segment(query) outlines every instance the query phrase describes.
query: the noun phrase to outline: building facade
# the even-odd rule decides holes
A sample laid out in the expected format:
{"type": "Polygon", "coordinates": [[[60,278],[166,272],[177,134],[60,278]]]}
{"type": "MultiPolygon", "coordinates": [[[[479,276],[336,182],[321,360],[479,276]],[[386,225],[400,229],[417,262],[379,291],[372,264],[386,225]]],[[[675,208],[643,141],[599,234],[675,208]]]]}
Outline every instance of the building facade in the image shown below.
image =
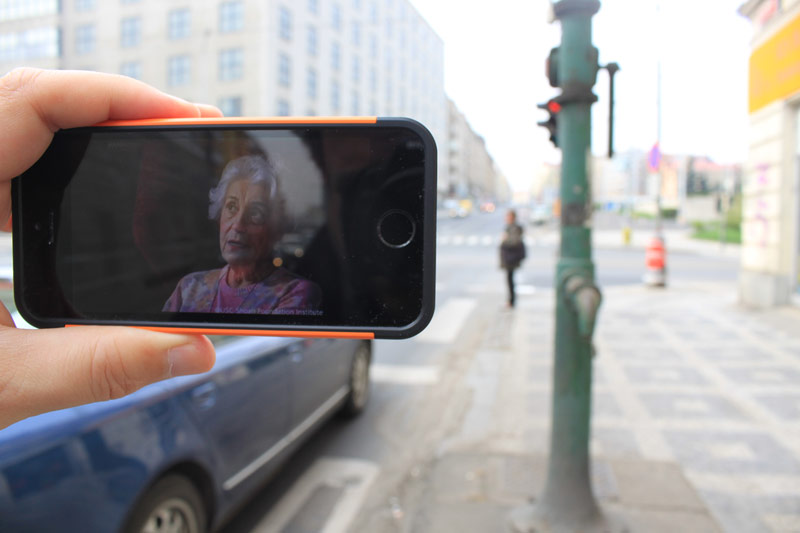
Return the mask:
{"type": "Polygon", "coordinates": [[[447,180],[440,189],[443,198],[453,198],[478,200],[507,201],[509,197],[509,190],[504,177],[499,171],[486,146],[485,140],[472,129],[466,117],[457,107],[453,101],[448,99],[448,132],[447,155],[449,166],[447,180]]]}
{"type": "Polygon", "coordinates": [[[798,300],[800,293],[800,0],[750,0],[740,7],[740,13],[751,20],[754,28],[749,78],[750,148],[744,172],[743,199],[743,242],[740,282],[740,299],[747,304],[760,307],[779,305],[798,300]]]}
{"type": "MultiPolygon", "coordinates": [[[[217,104],[227,116],[353,115],[414,117],[431,130],[439,147],[446,147],[448,111],[444,89],[442,40],[407,0],[123,0],[10,0],[0,3],[0,74],[21,65],[51,68],[82,69],[124,74],[191,101],[217,104]]],[[[439,179],[447,183],[446,149],[439,148],[439,179]]]]}

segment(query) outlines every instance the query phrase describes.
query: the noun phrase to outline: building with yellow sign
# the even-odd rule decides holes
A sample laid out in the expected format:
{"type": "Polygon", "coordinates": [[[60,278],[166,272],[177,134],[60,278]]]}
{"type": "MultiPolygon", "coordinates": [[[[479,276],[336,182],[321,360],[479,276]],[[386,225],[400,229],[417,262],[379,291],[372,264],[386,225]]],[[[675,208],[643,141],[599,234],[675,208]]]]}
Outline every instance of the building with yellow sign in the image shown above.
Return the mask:
{"type": "Polygon", "coordinates": [[[744,303],[760,307],[779,305],[800,301],[800,0],[748,0],[740,9],[740,13],[752,21],[754,29],[749,77],[749,109],[750,117],[749,154],[745,172],[740,287],[740,298],[744,303]]]}

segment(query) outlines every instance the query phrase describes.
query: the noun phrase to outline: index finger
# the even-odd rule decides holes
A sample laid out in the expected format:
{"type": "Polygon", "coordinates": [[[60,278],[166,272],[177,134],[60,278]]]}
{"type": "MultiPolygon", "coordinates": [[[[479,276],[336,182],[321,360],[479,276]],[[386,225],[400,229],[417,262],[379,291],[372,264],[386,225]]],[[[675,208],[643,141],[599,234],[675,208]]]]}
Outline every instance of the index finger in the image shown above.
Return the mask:
{"type": "Polygon", "coordinates": [[[209,106],[198,106],[161,92],[147,84],[119,75],[74,71],[57,71],[24,68],[14,70],[0,79],[0,182],[8,180],[20,174],[29,167],[44,153],[52,138],[53,133],[59,129],[92,125],[109,119],[123,119],[219,116],[221,112],[209,106]]]}

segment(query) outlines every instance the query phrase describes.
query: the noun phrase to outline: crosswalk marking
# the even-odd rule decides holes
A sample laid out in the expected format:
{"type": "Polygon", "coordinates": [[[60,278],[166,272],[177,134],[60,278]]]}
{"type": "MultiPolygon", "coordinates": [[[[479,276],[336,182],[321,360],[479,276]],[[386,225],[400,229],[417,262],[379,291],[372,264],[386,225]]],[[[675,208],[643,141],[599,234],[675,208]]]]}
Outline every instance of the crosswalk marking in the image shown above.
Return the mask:
{"type": "Polygon", "coordinates": [[[438,383],[440,375],[438,367],[427,365],[405,365],[371,364],[370,373],[371,380],[375,382],[405,385],[433,385],[438,383]]]}
{"type": "Polygon", "coordinates": [[[253,533],[277,533],[289,530],[304,530],[313,524],[308,523],[314,519],[313,530],[325,533],[346,533],[365,499],[368,491],[379,472],[379,468],[375,463],[357,459],[335,458],[320,458],[293,485],[264,519],[253,528],[253,533]],[[327,493],[327,498],[314,497],[327,493]]]}
{"type": "MultiPolygon", "coordinates": [[[[471,234],[469,235],[459,234],[453,235],[439,235],[437,238],[437,245],[442,246],[499,246],[502,237],[483,234],[471,234]]],[[[550,241],[555,242],[555,238],[549,239],[543,239],[532,236],[526,236],[524,239],[526,246],[533,246],[541,244],[549,243],[550,241]]]]}
{"type": "Polygon", "coordinates": [[[416,342],[429,342],[446,344],[450,344],[455,341],[467,318],[477,306],[477,299],[473,298],[450,298],[442,306],[438,307],[431,322],[426,329],[416,337],[416,342]]]}

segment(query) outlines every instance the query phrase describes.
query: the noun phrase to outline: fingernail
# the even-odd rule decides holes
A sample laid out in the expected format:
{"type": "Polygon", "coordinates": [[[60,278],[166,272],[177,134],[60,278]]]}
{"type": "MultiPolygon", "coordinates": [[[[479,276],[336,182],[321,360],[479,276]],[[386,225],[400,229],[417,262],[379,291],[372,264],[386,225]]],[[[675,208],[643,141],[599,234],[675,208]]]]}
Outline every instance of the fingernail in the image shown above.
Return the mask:
{"type": "Polygon", "coordinates": [[[170,376],[179,376],[199,373],[207,370],[206,363],[205,350],[200,341],[192,341],[192,342],[169,349],[167,353],[167,357],[169,365],[169,372],[170,376]]]}

